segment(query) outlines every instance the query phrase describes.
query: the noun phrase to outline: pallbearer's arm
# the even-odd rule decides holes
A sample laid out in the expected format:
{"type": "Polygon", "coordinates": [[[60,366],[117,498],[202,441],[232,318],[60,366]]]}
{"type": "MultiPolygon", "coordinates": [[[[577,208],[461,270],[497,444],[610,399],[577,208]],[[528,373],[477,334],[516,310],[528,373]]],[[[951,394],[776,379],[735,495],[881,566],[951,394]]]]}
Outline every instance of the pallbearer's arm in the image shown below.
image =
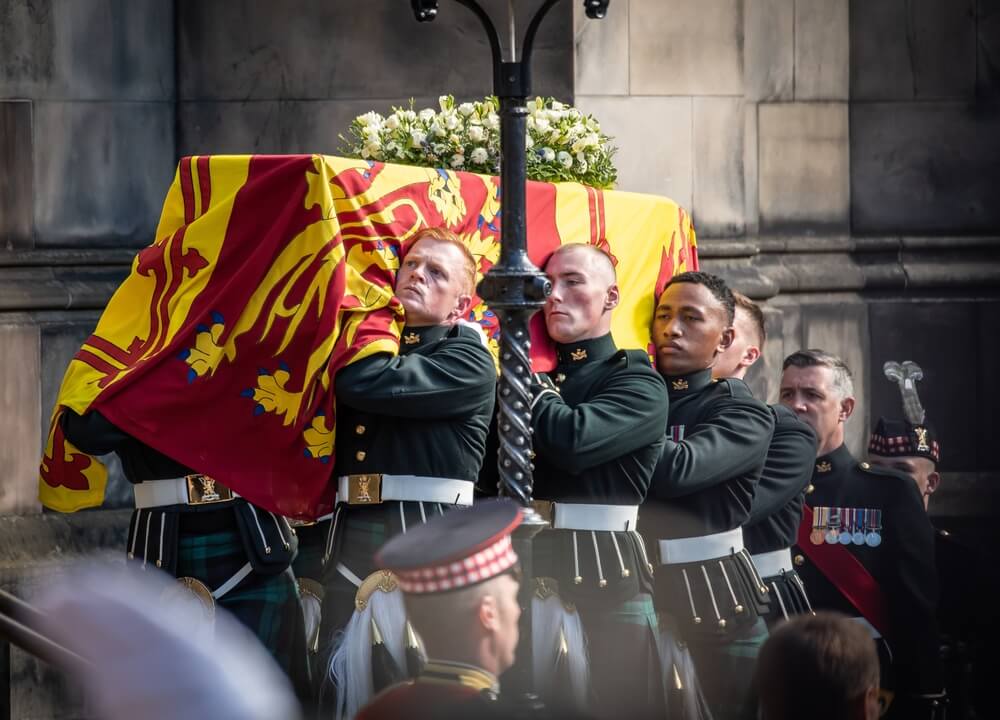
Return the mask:
{"type": "Polygon", "coordinates": [[[424,418],[461,417],[475,412],[492,402],[495,393],[496,371],[492,355],[472,330],[462,328],[458,337],[440,341],[432,352],[426,354],[414,353],[396,356],[380,353],[346,366],[336,374],[335,391],[337,399],[362,411],[399,417],[424,418]]]}
{"type": "Polygon", "coordinates": [[[62,427],[66,438],[73,446],[90,455],[103,455],[113,452],[132,439],[128,434],[123,432],[108,420],[99,411],[93,410],[80,415],[67,408],[61,417],[62,427]]]}
{"type": "Polygon", "coordinates": [[[668,403],[666,388],[659,376],[651,372],[614,374],[593,398],[574,406],[568,405],[557,392],[543,391],[534,402],[532,419],[534,451],[555,460],[570,473],[577,473],[659,441],[665,432],[668,403]]]}
{"type": "Polygon", "coordinates": [[[766,461],[755,492],[751,513],[745,525],[751,526],[773,514],[798,496],[810,482],[815,464],[816,448],[816,437],[811,427],[794,416],[784,416],[781,410],[771,409],[776,418],[775,429],[768,449],[766,461]]]}
{"type": "Polygon", "coordinates": [[[714,486],[759,468],[765,460],[775,422],[770,411],[762,402],[749,398],[730,398],[723,402],[716,402],[703,421],[696,428],[686,428],[684,439],[678,442],[667,437],[652,478],[651,493],[655,498],[663,500],[686,495],[714,486]]]}

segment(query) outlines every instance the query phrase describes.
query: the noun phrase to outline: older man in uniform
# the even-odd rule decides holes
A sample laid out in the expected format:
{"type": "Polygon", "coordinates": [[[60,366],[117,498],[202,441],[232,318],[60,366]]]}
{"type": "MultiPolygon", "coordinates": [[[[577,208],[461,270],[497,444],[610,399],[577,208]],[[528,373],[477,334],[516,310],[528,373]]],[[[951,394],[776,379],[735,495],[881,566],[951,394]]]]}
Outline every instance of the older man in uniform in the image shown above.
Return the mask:
{"type": "MultiPolygon", "coordinates": [[[[535,615],[534,632],[576,620],[561,616],[562,605],[571,604],[586,637],[594,712],[600,717],[661,717],[665,709],[662,676],[656,645],[658,630],[652,599],[653,581],[643,541],[637,532],[638,507],[645,498],[665,432],[668,400],[664,383],[650,365],[647,351],[618,349],[610,333],[612,312],[620,300],[614,265],[608,255],[592,245],[569,244],[556,251],[544,267],[554,287],[543,310],[548,334],[556,344],[558,364],[551,376],[536,375],[532,390],[532,425],[535,456],[535,496],[551,514],[552,526],[534,539],[534,572],[541,580],[540,599],[551,593],[560,600],[541,605],[539,613],[555,611],[561,617],[545,619],[535,615]]],[[[541,693],[552,702],[558,681],[543,673],[541,693]]],[[[568,646],[570,664],[583,659],[584,648],[568,646]]],[[[569,633],[557,634],[548,640],[553,647],[569,633]]],[[[577,689],[576,707],[586,702],[577,689]]],[[[534,662],[546,662],[538,653],[534,662]]]]}
{"type": "Polygon", "coordinates": [[[481,330],[460,322],[470,307],[476,262],[459,238],[449,231],[437,228],[420,231],[406,248],[396,280],[396,294],[404,306],[406,320],[398,356],[380,353],[346,366],[334,378],[337,403],[336,472],[339,478],[338,503],[328,532],[325,553],[323,639],[346,627],[330,663],[340,711],[351,717],[382,684],[414,671],[406,666],[403,642],[413,651],[412,634],[406,633],[401,600],[392,583],[385,580],[373,555],[388,537],[411,530],[454,505],[471,505],[474,483],[482,462],[495,393],[496,367],[481,330]],[[365,661],[370,657],[384,663],[375,675],[365,661]],[[379,645],[370,652],[365,643],[379,645]]]}
{"type": "MultiPolygon", "coordinates": [[[[780,404],[768,406],[776,422],[766,461],[757,486],[750,515],[743,527],[744,542],[758,572],[771,592],[771,606],[766,618],[769,628],[793,615],[811,612],[806,590],[792,563],[791,547],[795,542],[801,517],[804,494],[811,479],[816,449],[816,437],[810,426],[797,418],[794,412],[780,404]]],[[[730,377],[744,379],[748,370],[760,358],[766,337],[763,313],[757,304],[741,293],[733,292],[736,301],[733,343],[722,355],[712,373],[718,378],[730,377]]]]}
{"type": "Polygon", "coordinates": [[[513,703],[500,696],[499,676],[513,664],[519,638],[518,620],[521,612],[518,602],[519,568],[510,535],[522,519],[520,507],[508,500],[485,500],[470,508],[461,508],[443,515],[390,540],[377,554],[376,563],[392,572],[405,596],[406,608],[428,654],[428,661],[417,678],[386,689],[358,714],[358,720],[500,718],[517,716],[513,703]]]}
{"type": "Polygon", "coordinates": [[[680,625],[680,634],[687,642],[713,715],[718,719],[741,717],[748,703],[754,658],[768,631],[761,615],[768,607],[767,591],[744,547],[741,526],[747,521],[775,425],[768,407],[754,398],[743,380],[728,378],[713,381],[712,369],[733,342],[734,297],[722,278],[701,272],[689,272],[673,277],[657,302],[652,328],[657,368],[666,380],[670,399],[667,436],[652,480],[651,499],[643,513],[643,528],[656,542],[661,565],[657,570],[656,596],[658,607],[680,625]]]}
{"type": "Polygon", "coordinates": [[[912,479],[900,473],[855,460],[844,443],[845,425],[855,410],[851,372],[842,360],[821,350],[801,350],[785,358],[779,399],[816,430],[818,441],[816,464],[794,558],[816,608],[834,609],[858,618],[891,656],[891,675],[884,671],[883,687],[895,692],[889,711],[892,717],[907,718],[934,717],[943,710],[943,689],[938,652],[939,645],[935,615],[937,595],[932,529],[912,479]]]}

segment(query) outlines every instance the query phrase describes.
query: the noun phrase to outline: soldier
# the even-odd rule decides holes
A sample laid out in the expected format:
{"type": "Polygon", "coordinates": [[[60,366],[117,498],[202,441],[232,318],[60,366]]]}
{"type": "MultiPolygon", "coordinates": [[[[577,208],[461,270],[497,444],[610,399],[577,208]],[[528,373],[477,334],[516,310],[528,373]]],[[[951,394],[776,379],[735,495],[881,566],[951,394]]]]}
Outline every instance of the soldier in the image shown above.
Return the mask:
{"type": "MultiPolygon", "coordinates": [[[[556,344],[558,364],[552,375],[536,375],[532,390],[532,425],[535,456],[535,496],[552,520],[552,528],[534,538],[534,572],[539,581],[532,624],[537,665],[554,672],[559,663],[556,652],[564,644],[576,709],[586,705],[586,655],[589,650],[592,695],[599,718],[663,716],[665,702],[657,646],[657,624],[652,599],[653,581],[643,541],[637,532],[638,506],[643,502],[665,432],[668,400],[664,383],[652,368],[645,350],[619,350],[610,333],[612,311],[620,300],[614,265],[608,255],[592,245],[570,244],[557,249],[544,267],[554,287],[543,309],[547,331],[556,344]]],[[[553,704],[562,683],[543,671],[538,690],[553,704]]]]}
{"type": "Polygon", "coordinates": [[[740,717],[748,704],[753,664],[760,645],[767,637],[766,623],[760,615],[768,609],[767,591],[744,547],[741,526],[747,521],[774,427],[773,417],[766,405],[754,399],[744,381],[730,378],[712,381],[712,369],[733,342],[734,297],[722,278],[700,272],[686,272],[672,278],[658,300],[652,326],[657,368],[666,379],[670,402],[667,436],[652,481],[651,498],[643,509],[643,526],[650,537],[656,537],[661,566],[657,569],[656,598],[659,609],[679,624],[681,637],[687,642],[714,718],[740,717]]]}
{"type": "Polygon", "coordinates": [[[840,611],[858,618],[891,656],[891,668],[883,666],[883,688],[892,687],[895,697],[889,710],[892,717],[932,717],[944,707],[935,616],[937,588],[933,556],[933,533],[914,483],[902,473],[855,461],[844,443],[845,425],[855,410],[852,375],[842,360],[821,350],[801,350],[785,358],[779,399],[815,429],[818,440],[816,464],[794,559],[809,591],[813,607],[840,611]]]}
{"type": "Polygon", "coordinates": [[[407,612],[425,647],[429,659],[418,677],[385,690],[357,715],[360,720],[439,718],[508,718],[516,714],[511,703],[501,698],[498,677],[513,664],[518,641],[520,609],[517,598],[520,567],[509,536],[521,521],[520,507],[508,500],[488,500],[429,519],[428,522],[390,540],[377,554],[376,565],[391,570],[404,594],[407,612]]]}
{"type": "Polygon", "coordinates": [[[127,559],[139,569],[158,568],[179,579],[211,610],[217,604],[232,613],[260,639],[294,683],[301,698],[309,698],[309,681],[302,613],[291,564],[298,541],[285,519],[255,506],[211,478],[178,463],[119,429],[97,410],[80,415],[68,409],[62,417],[64,435],[74,446],[91,455],[114,453],[120,458],[124,476],[134,485],[135,507],[128,532],[127,559]]]}
{"type": "Polygon", "coordinates": [[[407,634],[401,597],[380,571],[373,555],[388,537],[411,530],[452,506],[472,504],[473,486],[482,462],[495,395],[496,367],[481,330],[459,322],[469,309],[475,276],[475,261],[461,240],[449,231],[435,227],[418,232],[404,253],[396,280],[396,294],[405,308],[406,318],[398,357],[383,352],[345,366],[334,379],[337,403],[336,472],[339,478],[338,500],[325,545],[323,638],[344,629],[330,663],[330,674],[336,689],[338,713],[353,716],[380,686],[414,672],[415,650],[411,632],[407,634]]]}
{"type": "MultiPolygon", "coordinates": [[[[757,486],[750,515],[743,527],[744,542],[758,572],[771,592],[771,605],[766,617],[769,628],[793,615],[811,611],[805,588],[792,563],[791,547],[795,542],[800,521],[805,490],[811,479],[816,449],[816,437],[810,426],[798,419],[791,410],[779,404],[768,406],[776,422],[766,461],[757,486]]],[[[766,338],[763,313],[755,303],[743,294],[733,291],[736,302],[733,343],[722,355],[713,372],[714,376],[743,379],[749,369],[760,357],[766,338]]]]}
{"type": "MultiPolygon", "coordinates": [[[[996,623],[985,622],[991,615],[987,600],[997,594],[989,589],[988,566],[974,546],[963,542],[947,530],[935,528],[935,556],[941,595],[937,615],[942,637],[942,659],[945,669],[950,715],[958,718],[987,716],[987,706],[976,690],[977,671],[984,669],[986,648],[996,646],[988,638],[996,638],[996,623]]],[[[904,419],[879,418],[870,438],[868,449],[871,464],[898,470],[910,476],[921,494],[926,510],[930,497],[940,485],[939,471],[940,447],[934,428],[928,423],[916,392],[915,380],[922,378],[920,367],[909,361],[902,363],[887,362],[884,367],[886,377],[898,383],[903,396],[904,419]]]]}

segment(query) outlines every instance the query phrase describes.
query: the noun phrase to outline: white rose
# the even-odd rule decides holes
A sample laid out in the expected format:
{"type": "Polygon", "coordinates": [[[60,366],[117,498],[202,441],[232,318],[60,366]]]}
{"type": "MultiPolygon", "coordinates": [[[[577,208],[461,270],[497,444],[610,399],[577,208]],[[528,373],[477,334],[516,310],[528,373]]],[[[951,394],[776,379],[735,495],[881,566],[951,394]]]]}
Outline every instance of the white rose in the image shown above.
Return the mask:
{"type": "Polygon", "coordinates": [[[438,137],[444,137],[447,135],[447,131],[440,125],[435,122],[431,125],[430,130],[429,128],[430,133],[438,137]]]}
{"type": "Polygon", "coordinates": [[[411,131],[411,141],[410,143],[411,147],[416,148],[420,147],[426,139],[426,134],[420,131],[411,131]]]}
{"type": "Polygon", "coordinates": [[[564,151],[560,151],[556,157],[558,161],[564,168],[568,169],[572,166],[573,162],[573,158],[569,153],[564,151]]]}
{"type": "Polygon", "coordinates": [[[550,162],[554,160],[556,156],[555,152],[552,148],[548,147],[543,147],[541,151],[542,159],[545,161],[550,162]]]}
{"type": "Polygon", "coordinates": [[[454,130],[459,126],[460,122],[457,116],[453,113],[449,113],[445,118],[445,127],[449,130],[454,130]]]}
{"type": "Polygon", "coordinates": [[[473,104],[467,102],[459,105],[458,108],[458,112],[467,117],[471,115],[475,110],[473,104]]]}
{"type": "Polygon", "coordinates": [[[545,133],[550,127],[550,122],[545,118],[539,117],[535,122],[535,126],[536,130],[540,133],[545,133]]]}
{"type": "Polygon", "coordinates": [[[551,104],[551,108],[554,110],[558,111],[563,110],[566,106],[563,104],[557,101],[553,100],[551,104]]]}
{"type": "Polygon", "coordinates": [[[482,142],[485,137],[485,132],[482,126],[477,125],[473,125],[469,128],[468,133],[469,137],[472,142],[482,142]]]}
{"type": "Polygon", "coordinates": [[[596,147],[600,145],[600,140],[599,136],[595,133],[590,133],[583,138],[586,147],[596,147]]]}
{"type": "Polygon", "coordinates": [[[378,113],[371,111],[362,115],[357,118],[361,124],[370,128],[377,128],[381,126],[383,121],[382,117],[378,113]]]}
{"type": "Polygon", "coordinates": [[[485,117],[484,123],[488,128],[496,130],[500,125],[500,121],[499,116],[496,112],[492,112],[485,117]]]}
{"type": "Polygon", "coordinates": [[[405,110],[400,113],[401,119],[406,120],[411,122],[416,120],[417,116],[415,112],[411,110],[405,110]]]}
{"type": "Polygon", "coordinates": [[[454,154],[450,159],[450,166],[454,168],[462,167],[465,162],[465,157],[461,154],[454,154]]]}
{"type": "Polygon", "coordinates": [[[400,120],[395,113],[387,118],[384,124],[386,128],[390,130],[394,130],[398,128],[400,124],[400,120]]]}
{"type": "Polygon", "coordinates": [[[475,147],[470,156],[473,163],[481,165],[486,163],[488,159],[488,154],[485,148],[481,147],[475,147]]]}
{"type": "Polygon", "coordinates": [[[428,108],[420,111],[418,115],[419,119],[424,122],[428,122],[434,118],[436,113],[433,109],[428,108]]]}
{"type": "Polygon", "coordinates": [[[572,144],[571,149],[572,152],[578,154],[585,148],[585,144],[582,140],[578,140],[572,144]]]}
{"type": "Polygon", "coordinates": [[[461,138],[457,134],[453,134],[448,137],[449,142],[455,145],[461,145],[461,138]]]}
{"type": "Polygon", "coordinates": [[[362,150],[361,154],[363,158],[367,159],[370,157],[375,157],[377,158],[380,152],[381,148],[379,145],[374,144],[370,144],[365,146],[362,150]]]}

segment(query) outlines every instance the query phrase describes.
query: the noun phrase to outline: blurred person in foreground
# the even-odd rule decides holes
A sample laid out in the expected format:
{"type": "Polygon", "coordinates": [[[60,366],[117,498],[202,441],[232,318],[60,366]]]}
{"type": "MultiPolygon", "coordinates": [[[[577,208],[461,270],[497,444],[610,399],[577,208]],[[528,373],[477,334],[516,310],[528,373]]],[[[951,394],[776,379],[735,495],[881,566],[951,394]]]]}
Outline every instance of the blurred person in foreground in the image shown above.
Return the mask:
{"type": "Polygon", "coordinates": [[[499,676],[514,663],[518,639],[520,567],[511,542],[511,534],[522,520],[521,508],[510,500],[489,500],[429,518],[427,522],[393,538],[376,554],[376,562],[391,572],[404,596],[407,611],[428,658],[417,678],[388,688],[373,699],[357,716],[361,720],[440,718],[506,718],[517,714],[516,708],[500,694],[499,676]]]}
{"type": "Polygon", "coordinates": [[[861,625],[838,613],[821,612],[814,615],[801,615],[781,624],[772,633],[760,652],[755,677],[755,684],[759,697],[759,720],[874,720],[879,717],[879,664],[877,654],[868,634],[861,625]]]}
{"type": "Polygon", "coordinates": [[[176,720],[202,718],[217,720],[295,720],[302,716],[287,677],[257,637],[225,609],[210,604],[183,588],[180,582],[159,571],[138,572],[95,563],[78,569],[45,589],[38,601],[44,618],[39,629],[50,638],[84,658],[80,666],[67,668],[86,690],[101,720],[176,720]]]}

